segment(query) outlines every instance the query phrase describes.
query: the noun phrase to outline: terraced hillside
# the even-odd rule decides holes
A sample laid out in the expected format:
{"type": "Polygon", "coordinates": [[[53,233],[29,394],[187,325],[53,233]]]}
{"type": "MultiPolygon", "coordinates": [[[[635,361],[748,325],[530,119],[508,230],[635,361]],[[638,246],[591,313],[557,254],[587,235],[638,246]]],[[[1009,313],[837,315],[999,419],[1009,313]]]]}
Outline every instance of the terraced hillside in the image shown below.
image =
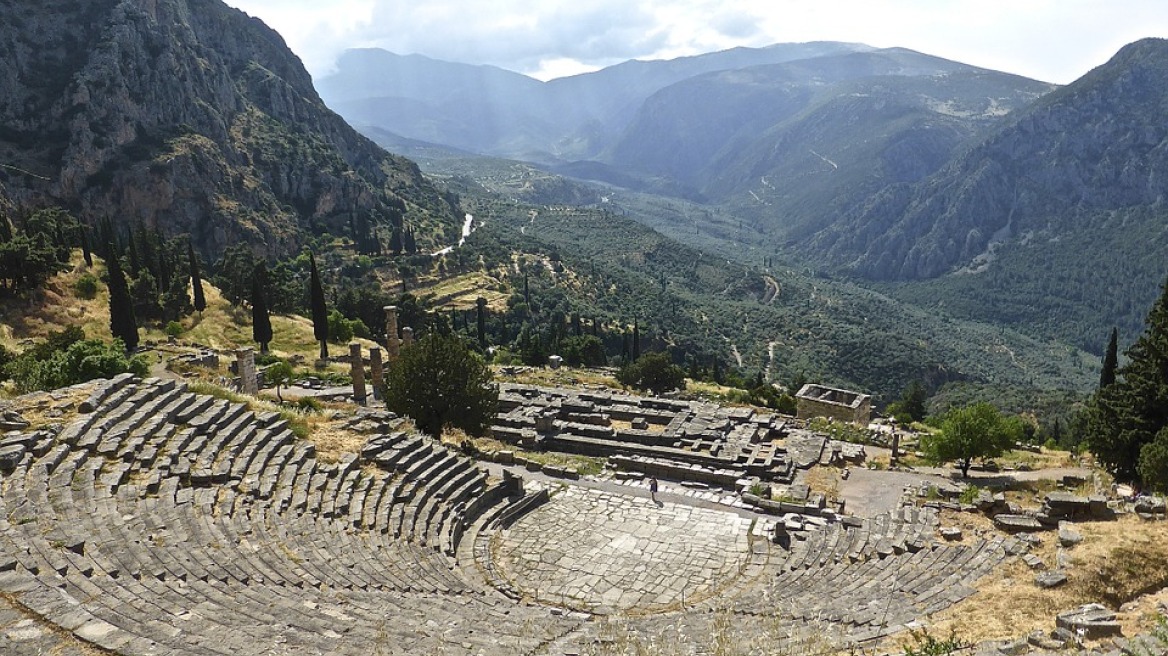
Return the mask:
{"type": "Polygon", "coordinates": [[[46,636],[79,650],[88,644],[119,654],[366,654],[375,653],[576,654],[613,648],[615,626],[625,642],[691,635],[679,653],[698,653],[730,626],[737,641],[789,642],[813,634],[847,642],[875,640],[973,593],[970,584],[1006,557],[1011,540],[975,540],[954,547],[934,540],[935,515],[910,509],[866,520],[816,524],[784,540],[772,541],[773,518],[629,496],[588,481],[546,493],[522,495],[519,480],[506,474],[500,482],[470,460],[423,436],[400,430],[401,422],[388,413],[357,409],[345,429],[365,438],[360,450],[327,463],[275,413],[256,413],[239,403],[190,392],[181,381],[122,377],[17,399],[5,409],[0,453],[0,613],[23,613],[22,630],[0,634],[2,653],[37,654],[46,636]]]}

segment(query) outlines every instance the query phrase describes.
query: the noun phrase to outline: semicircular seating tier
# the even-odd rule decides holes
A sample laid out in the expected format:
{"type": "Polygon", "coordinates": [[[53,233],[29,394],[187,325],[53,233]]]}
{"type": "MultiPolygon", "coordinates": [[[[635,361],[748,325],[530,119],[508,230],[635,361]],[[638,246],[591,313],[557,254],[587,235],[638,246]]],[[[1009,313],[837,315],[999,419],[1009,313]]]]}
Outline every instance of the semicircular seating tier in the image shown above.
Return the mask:
{"type": "MultiPolygon", "coordinates": [[[[9,432],[0,443],[0,593],[40,619],[111,652],[140,656],[166,654],[578,654],[615,644],[608,625],[540,593],[529,580],[508,580],[506,576],[529,571],[558,576],[528,558],[575,567],[569,544],[539,539],[541,517],[554,517],[570,528],[573,515],[546,504],[598,503],[594,494],[520,495],[513,480],[494,481],[471,460],[424,436],[403,431],[390,413],[358,410],[345,428],[364,437],[360,451],[327,463],[275,412],[252,412],[246,405],[189,391],[182,381],[120,377],[54,393],[57,404],[81,394],[75,417],[60,425],[9,432]],[[491,544],[534,545],[548,554],[497,550],[506,560],[492,564],[491,544]]],[[[621,620],[625,634],[651,642],[671,631],[686,633],[677,653],[696,653],[726,625],[743,638],[795,640],[825,622],[845,641],[875,640],[973,593],[972,583],[1004,558],[1010,545],[994,539],[949,546],[933,539],[936,517],[931,511],[907,508],[870,520],[835,523],[792,534],[791,544],[774,544],[749,521],[737,521],[723,541],[735,554],[692,551],[727,566],[705,595],[686,595],[667,574],[660,580],[662,604],[621,620]]],[[[571,543],[616,552],[639,586],[641,566],[619,546],[627,542],[606,525],[613,538],[596,547],[587,539],[571,543]]],[[[694,511],[675,530],[719,521],[718,513],[694,511]]],[[[615,505],[629,522],[654,508],[615,505]]],[[[612,597],[640,603],[615,581],[612,597]]]]}
{"type": "Polygon", "coordinates": [[[244,405],[188,392],[183,382],[118,378],[100,384],[82,408],[90,411],[58,432],[29,432],[19,462],[3,476],[0,503],[0,588],[37,615],[100,647],[127,654],[327,654],[496,652],[498,643],[524,654],[579,623],[543,608],[520,605],[464,575],[452,556],[463,531],[484,507],[501,500],[499,491],[473,463],[422,437],[393,431],[388,413],[366,413],[354,422],[375,433],[361,453],[330,464],[316,459],[312,444],[297,438],[277,413],[255,414],[244,405]]]}

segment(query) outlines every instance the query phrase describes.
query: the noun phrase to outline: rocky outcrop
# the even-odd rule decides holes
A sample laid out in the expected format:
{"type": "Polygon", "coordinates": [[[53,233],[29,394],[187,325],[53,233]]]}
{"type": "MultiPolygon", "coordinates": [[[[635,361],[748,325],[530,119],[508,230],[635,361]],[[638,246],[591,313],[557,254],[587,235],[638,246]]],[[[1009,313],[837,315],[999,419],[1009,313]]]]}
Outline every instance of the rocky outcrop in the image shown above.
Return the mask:
{"type": "Polygon", "coordinates": [[[295,250],[306,232],[344,234],[356,216],[384,224],[404,220],[414,225],[419,240],[453,235],[459,219],[452,202],[423,178],[413,162],[386,153],[359,134],[323,105],[302,65],[274,30],[217,0],[92,0],[85,2],[50,1],[32,6],[0,4],[0,159],[10,166],[0,177],[10,197],[20,205],[56,204],[66,206],[91,222],[103,217],[157,225],[167,234],[189,233],[206,255],[245,241],[272,256],[295,250]]]}

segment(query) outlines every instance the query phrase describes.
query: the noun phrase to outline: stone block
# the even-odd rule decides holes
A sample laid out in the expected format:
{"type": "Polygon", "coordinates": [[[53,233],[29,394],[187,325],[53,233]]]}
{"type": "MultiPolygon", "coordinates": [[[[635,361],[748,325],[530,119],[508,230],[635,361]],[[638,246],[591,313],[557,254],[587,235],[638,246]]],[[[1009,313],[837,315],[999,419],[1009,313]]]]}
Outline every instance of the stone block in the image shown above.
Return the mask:
{"type": "Polygon", "coordinates": [[[1060,544],[1065,547],[1071,547],[1080,543],[1083,539],[1083,535],[1068,522],[1063,521],[1059,523],[1058,534],[1058,539],[1060,544]]]}
{"type": "Polygon", "coordinates": [[[13,443],[0,448],[0,469],[7,470],[12,470],[20,463],[24,456],[25,452],[25,445],[18,443],[13,443]]]}
{"type": "Polygon", "coordinates": [[[944,527],[939,530],[941,537],[948,541],[957,541],[963,539],[963,534],[962,529],[955,527],[944,527]]]}
{"type": "Polygon", "coordinates": [[[1062,585],[1066,583],[1068,579],[1067,574],[1060,570],[1054,570],[1041,573],[1035,577],[1035,583],[1040,587],[1044,589],[1051,589],[1062,585]]]}
{"type": "Polygon", "coordinates": [[[1022,559],[1023,561],[1030,569],[1038,571],[1045,570],[1046,566],[1045,562],[1038,556],[1033,554],[1025,554],[1022,559]]]}
{"type": "Polygon", "coordinates": [[[1044,497],[1044,508],[1047,514],[1054,518],[1063,518],[1090,515],[1091,509],[1090,500],[1086,497],[1076,495],[1066,492],[1050,492],[1044,497]]]}
{"type": "Polygon", "coordinates": [[[1116,621],[1116,614],[1101,604],[1088,604],[1078,608],[1058,615],[1056,621],[1057,626],[1074,632],[1076,636],[1080,636],[1089,640],[1095,640],[1107,637],[1113,637],[1122,635],[1120,624],[1116,621]]]}
{"type": "Polygon", "coordinates": [[[1168,506],[1164,498],[1148,496],[1138,497],[1134,505],[1135,512],[1156,515],[1165,515],[1168,511],[1168,506]]]}
{"type": "Polygon", "coordinates": [[[1033,516],[1017,514],[1007,514],[1003,513],[994,517],[994,523],[1000,529],[1007,532],[1030,532],[1046,530],[1047,528],[1033,516]]]}

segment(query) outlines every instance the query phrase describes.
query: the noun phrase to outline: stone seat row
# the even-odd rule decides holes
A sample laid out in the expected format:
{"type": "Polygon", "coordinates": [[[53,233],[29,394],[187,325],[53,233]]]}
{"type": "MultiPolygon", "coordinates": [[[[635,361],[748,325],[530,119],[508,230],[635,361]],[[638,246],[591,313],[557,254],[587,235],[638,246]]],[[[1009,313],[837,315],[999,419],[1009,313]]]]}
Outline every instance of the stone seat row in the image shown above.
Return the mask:
{"type": "Polygon", "coordinates": [[[501,640],[529,649],[573,627],[575,622],[509,600],[468,583],[449,556],[464,528],[481,509],[486,476],[464,459],[417,437],[385,435],[369,440],[379,456],[396,444],[396,454],[382,459],[390,468],[355,454],[332,464],[319,462],[311,445],[296,439],[277,415],[256,415],[240,405],[188,393],[181,384],[150,380],[139,384],[127,378],[101,383],[82,405],[90,412],[67,426],[49,443],[22,452],[16,465],[0,479],[0,589],[48,620],[103,648],[134,654],[183,654],[265,653],[276,643],[293,653],[371,653],[384,644],[389,653],[432,652],[451,644],[477,652],[501,640]]]}
{"type": "Polygon", "coordinates": [[[846,559],[795,569],[780,569],[776,575],[768,578],[735,610],[752,614],[780,613],[801,621],[818,620],[880,630],[867,637],[875,637],[900,630],[907,623],[958,602],[974,592],[970,584],[1004,559],[1007,553],[999,539],[958,546],[931,545],[915,552],[905,552],[859,561],[846,559]]]}
{"type": "Polygon", "coordinates": [[[915,552],[927,547],[931,543],[937,520],[935,509],[905,505],[891,513],[884,513],[856,524],[834,523],[812,531],[791,541],[789,551],[783,561],[783,567],[791,570],[814,567],[822,567],[828,564],[845,561],[855,562],[907,552],[915,552]]]}

